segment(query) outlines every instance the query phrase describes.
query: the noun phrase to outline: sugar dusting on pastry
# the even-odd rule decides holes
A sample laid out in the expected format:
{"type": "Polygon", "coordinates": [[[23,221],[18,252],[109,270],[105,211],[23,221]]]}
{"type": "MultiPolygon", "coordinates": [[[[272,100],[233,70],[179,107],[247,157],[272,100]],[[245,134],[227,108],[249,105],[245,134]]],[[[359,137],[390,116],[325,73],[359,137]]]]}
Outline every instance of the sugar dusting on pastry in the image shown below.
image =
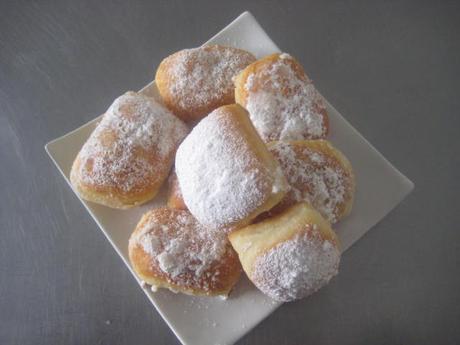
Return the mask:
{"type": "Polygon", "coordinates": [[[189,210],[201,223],[220,228],[245,218],[262,205],[272,193],[286,188],[286,183],[281,170],[271,171],[262,163],[247,140],[235,129],[235,125],[226,110],[219,108],[202,120],[192,131],[179,148],[176,155],[176,171],[184,200],[189,210]]]}
{"type": "Polygon", "coordinates": [[[170,211],[159,211],[166,215],[167,219],[159,219],[154,212],[147,219],[139,230],[130,238],[130,246],[139,245],[152,259],[152,265],[159,268],[167,276],[169,281],[181,286],[197,287],[207,290],[211,288],[207,282],[217,281],[221,272],[214,267],[219,264],[231,248],[225,234],[221,232],[211,231],[198,223],[189,212],[180,210],[172,210],[170,211]]]}
{"type": "Polygon", "coordinates": [[[144,186],[146,180],[154,178],[157,171],[161,169],[162,160],[170,156],[179,143],[187,133],[187,126],[152,98],[133,92],[127,92],[114,101],[83,147],[79,155],[81,161],[80,168],[80,174],[82,182],[95,186],[116,187],[125,192],[134,191],[139,185],[144,186]],[[153,149],[159,157],[155,158],[151,153],[153,149]]]}
{"type": "Polygon", "coordinates": [[[353,178],[334,157],[314,148],[302,147],[296,148],[295,143],[281,142],[277,142],[269,145],[269,149],[278,160],[290,185],[290,190],[287,197],[297,202],[305,201],[313,205],[330,223],[336,223],[344,205],[347,202],[352,198],[353,188],[353,178]]]}
{"type": "Polygon", "coordinates": [[[187,108],[211,104],[233,94],[233,85],[232,78],[248,65],[255,60],[252,54],[244,51],[226,47],[211,46],[183,50],[175,54],[174,59],[174,65],[171,72],[174,82],[170,84],[169,90],[180,107],[186,110],[187,108]]]}
{"type": "Polygon", "coordinates": [[[293,69],[291,64],[296,63],[289,54],[282,53],[277,60],[264,69],[260,69],[248,76],[244,87],[247,92],[246,108],[249,112],[251,120],[261,136],[265,141],[314,139],[323,138],[328,133],[323,113],[325,106],[323,100],[310,80],[304,74],[304,78],[300,78],[293,69]]]}
{"type": "Polygon", "coordinates": [[[336,245],[328,240],[324,240],[316,231],[305,231],[297,234],[292,238],[286,241],[280,243],[261,256],[257,258],[254,264],[252,275],[252,280],[260,290],[269,296],[279,301],[290,301],[306,297],[318,290],[329,282],[330,279],[338,273],[338,268],[340,260],[340,253],[336,245]]]}

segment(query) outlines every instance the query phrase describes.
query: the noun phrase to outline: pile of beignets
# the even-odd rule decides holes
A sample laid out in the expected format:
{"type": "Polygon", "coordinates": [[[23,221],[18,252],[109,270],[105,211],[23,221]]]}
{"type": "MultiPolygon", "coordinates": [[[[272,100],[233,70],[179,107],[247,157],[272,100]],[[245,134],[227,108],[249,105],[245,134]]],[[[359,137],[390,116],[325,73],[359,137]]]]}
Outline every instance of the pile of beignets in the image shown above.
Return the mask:
{"type": "Polygon", "coordinates": [[[340,258],[339,240],[331,227],[351,212],[355,187],[353,170],[347,158],[326,139],[330,129],[325,103],[297,60],[288,54],[273,54],[258,60],[249,52],[231,47],[214,45],[180,51],[164,59],[156,72],[155,81],[161,99],[130,91],[117,98],[106,112],[76,157],[70,175],[72,186],[83,199],[113,208],[128,209],[153,200],[166,180],[168,185],[167,206],[152,209],[143,215],[129,239],[129,254],[132,266],[142,281],[154,290],[161,288],[193,295],[218,296],[227,297],[239,279],[242,269],[258,289],[276,301],[291,301],[308,296],[325,285],[337,274],[340,258]]]}

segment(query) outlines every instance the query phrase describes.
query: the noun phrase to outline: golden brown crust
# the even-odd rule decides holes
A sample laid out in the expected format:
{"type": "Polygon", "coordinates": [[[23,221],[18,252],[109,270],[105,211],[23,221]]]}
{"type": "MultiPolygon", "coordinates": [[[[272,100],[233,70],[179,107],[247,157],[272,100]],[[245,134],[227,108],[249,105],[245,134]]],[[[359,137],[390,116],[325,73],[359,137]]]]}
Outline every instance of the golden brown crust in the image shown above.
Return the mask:
{"type": "MultiPolygon", "coordinates": [[[[191,295],[200,295],[207,296],[228,295],[240,277],[241,269],[238,257],[225,237],[215,237],[211,234],[204,234],[199,231],[210,230],[200,226],[193,218],[188,211],[168,209],[164,207],[147,212],[142,218],[131,236],[129,243],[129,255],[132,266],[139,277],[147,283],[157,288],[165,288],[191,295]],[[177,266],[181,265],[179,274],[174,274],[163,269],[160,257],[168,253],[166,248],[171,245],[174,241],[178,242],[185,247],[182,252],[169,248],[170,253],[178,257],[177,266]],[[208,253],[222,245],[220,253],[216,255],[201,272],[196,266],[202,264],[201,259],[207,261],[208,257],[199,257],[200,253],[208,253]],[[148,247],[144,247],[145,236],[152,236],[158,248],[156,253],[149,252],[148,247]]],[[[168,269],[175,269],[169,265],[168,269]]]]}
{"type": "MultiPolygon", "coordinates": [[[[254,62],[248,66],[236,76],[234,80],[235,88],[235,102],[245,107],[247,104],[247,100],[250,92],[255,92],[259,91],[264,83],[270,83],[270,75],[263,73],[272,66],[272,65],[280,60],[280,53],[275,53],[264,57],[254,62]],[[257,84],[252,85],[250,89],[246,89],[245,85],[250,75],[254,74],[261,75],[257,84]]],[[[292,69],[297,77],[301,80],[307,80],[306,74],[300,63],[295,59],[291,57],[291,58],[285,61],[292,69]]],[[[287,91],[284,87],[282,94],[287,95],[287,91]]]]}
{"type": "MultiPolygon", "coordinates": [[[[260,90],[262,85],[269,82],[269,74],[261,73],[264,72],[280,59],[280,53],[275,53],[264,57],[254,62],[248,66],[236,76],[234,80],[235,88],[235,102],[246,108],[249,92],[256,92],[260,90]],[[245,85],[250,75],[254,74],[261,75],[258,83],[252,86],[250,90],[245,87],[245,85]]],[[[303,68],[294,58],[287,60],[287,62],[294,72],[297,77],[302,80],[306,80],[307,78],[303,68]]],[[[286,95],[286,89],[284,89],[283,95],[286,95]]]]}
{"type": "Polygon", "coordinates": [[[283,200],[269,212],[274,215],[299,202],[307,202],[317,209],[324,217],[334,224],[348,215],[352,210],[355,188],[355,178],[351,164],[345,156],[328,141],[324,140],[304,140],[306,141],[272,142],[268,144],[268,148],[279,162],[291,188],[283,200]]]}
{"type": "MultiPolygon", "coordinates": [[[[251,114],[251,119],[255,122],[255,126],[265,142],[281,140],[319,139],[327,137],[329,130],[329,121],[327,111],[323,101],[316,91],[312,92],[312,112],[321,118],[322,134],[310,134],[307,128],[301,133],[293,134],[287,133],[285,138],[280,132],[282,128],[285,124],[286,118],[279,118],[279,123],[271,133],[269,128],[259,128],[255,118],[258,114],[253,114],[248,104],[248,100],[251,94],[253,95],[262,92],[266,95],[269,94],[275,95],[278,100],[284,98],[287,104],[293,104],[291,99],[295,97],[300,98],[306,98],[306,94],[301,94],[301,97],[297,97],[299,92],[299,85],[292,87],[285,75],[273,71],[274,65],[281,62],[290,67],[294,77],[298,79],[301,83],[311,83],[300,63],[290,55],[277,53],[265,57],[256,61],[248,66],[234,78],[235,90],[235,102],[248,109],[251,114]],[[278,77],[277,84],[281,83],[282,87],[275,85],[273,81],[273,77],[278,77]],[[252,78],[251,83],[247,83],[249,78],[252,78]],[[291,136],[297,136],[295,139],[291,136]]],[[[297,104],[293,109],[294,113],[298,111],[297,104]]],[[[266,119],[261,121],[262,125],[266,124],[266,119]]],[[[273,116],[280,116],[274,113],[273,116]]]]}
{"type": "Polygon", "coordinates": [[[152,98],[132,92],[128,92],[115,100],[84,145],[78,154],[72,166],[70,174],[70,180],[75,190],[83,199],[114,208],[125,209],[147,202],[155,196],[166,178],[173,162],[175,151],[180,142],[186,134],[188,130],[184,123],[178,119],[152,98]]]}
{"type": "Polygon", "coordinates": [[[237,48],[214,45],[191,49],[184,49],[169,56],[160,63],[155,76],[156,84],[166,106],[184,121],[189,122],[199,120],[220,106],[234,103],[234,95],[232,78],[245,67],[256,59],[248,52],[237,48]]]}
{"type": "MultiPolygon", "coordinates": [[[[114,186],[108,186],[85,183],[80,177],[81,165],[81,160],[78,154],[73,164],[70,176],[70,180],[73,187],[82,199],[106,206],[118,209],[128,209],[143,204],[147,202],[155,197],[167,176],[169,169],[167,166],[159,173],[138,185],[136,191],[125,192],[121,188],[114,186]]],[[[152,163],[153,165],[156,159],[152,159],[152,163]]]]}
{"type": "Polygon", "coordinates": [[[174,170],[172,170],[168,179],[168,187],[167,206],[174,209],[184,210],[188,210],[183,199],[178,180],[177,176],[174,170]]]}

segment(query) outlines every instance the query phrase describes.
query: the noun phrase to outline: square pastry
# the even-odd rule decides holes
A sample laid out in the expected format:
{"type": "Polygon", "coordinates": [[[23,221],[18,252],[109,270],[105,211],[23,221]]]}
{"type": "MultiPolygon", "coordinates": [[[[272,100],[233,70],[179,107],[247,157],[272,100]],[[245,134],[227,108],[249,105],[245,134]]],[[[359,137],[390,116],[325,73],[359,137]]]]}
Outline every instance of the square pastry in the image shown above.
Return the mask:
{"type": "Polygon", "coordinates": [[[279,165],[267,148],[257,133],[249,118],[246,110],[236,104],[221,107],[215,110],[197,124],[179,147],[176,156],[176,172],[184,201],[190,211],[201,223],[214,228],[225,228],[247,224],[258,215],[270,209],[282,199],[288,190],[287,182],[279,165]]]}

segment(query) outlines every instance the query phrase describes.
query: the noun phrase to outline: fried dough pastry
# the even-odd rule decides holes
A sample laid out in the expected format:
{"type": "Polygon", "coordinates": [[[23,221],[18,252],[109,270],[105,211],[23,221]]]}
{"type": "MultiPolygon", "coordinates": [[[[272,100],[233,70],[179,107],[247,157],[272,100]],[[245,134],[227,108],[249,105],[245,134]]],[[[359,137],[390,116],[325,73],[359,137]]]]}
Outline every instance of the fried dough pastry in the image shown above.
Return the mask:
{"type": "Polygon", "coordinates": [[[282,213],[263,221],[232,232],[229,237],[233,247],[237,252],[244,270],[249,278],[263,293],[276,300],[286,302],[306,297],[318,290],[329,282],[331,278],[337,274],[340,260],[340,254],[338,238],[326,220],[315,210],[305,203],[299,203],[289,208],[282,213]]]}
{"type": "Polygon", "coordinates": [[[105,114],[78,154],[73,164],[70,174],[70,179],[74,188],[83,199],[114,208],[125,209],[144,203],[154,198],[167,176],[172,165],[177,147],[188,131],[187,126],[164,107],[151,98],[135,92],[128,92],[115,100],[105,114]]]}
{"type": "Polygon", "coordinates": [[[264,141],[318,139],[325,138],[329,130],[329,123],[326,108],[323,100],[297,60],[285,53],[270,55],[259,60],[246,67],[235,79],[235,98],[236,102],[246,108],[255,127],[264,141]]]}
{"type": "Polygon", "coordinates": [[[256,60],[251,53],[237,48],[214,45],[190,49],[186,49],[175,53],[164,59],[158,67],[155,78],[158,89],[167,107],[186,122],[199,120],[220,106],[234,103],[234,88],[232,78],[248,65],[256,60]]]}
{"type": "Polygon", "coordinates": [[[199,224],[188,211],[168,209],[164,207],[148,211],[141,219],[129,240],[129,255],[132,266],[139,277],[148,284],[152,285],[153,289],[166,288],[173,291],[193,295],[216,296],[227,296],[240,277],[241,267],[237,256],[224,233],[220,231],[214,231],[199,224]]]}

